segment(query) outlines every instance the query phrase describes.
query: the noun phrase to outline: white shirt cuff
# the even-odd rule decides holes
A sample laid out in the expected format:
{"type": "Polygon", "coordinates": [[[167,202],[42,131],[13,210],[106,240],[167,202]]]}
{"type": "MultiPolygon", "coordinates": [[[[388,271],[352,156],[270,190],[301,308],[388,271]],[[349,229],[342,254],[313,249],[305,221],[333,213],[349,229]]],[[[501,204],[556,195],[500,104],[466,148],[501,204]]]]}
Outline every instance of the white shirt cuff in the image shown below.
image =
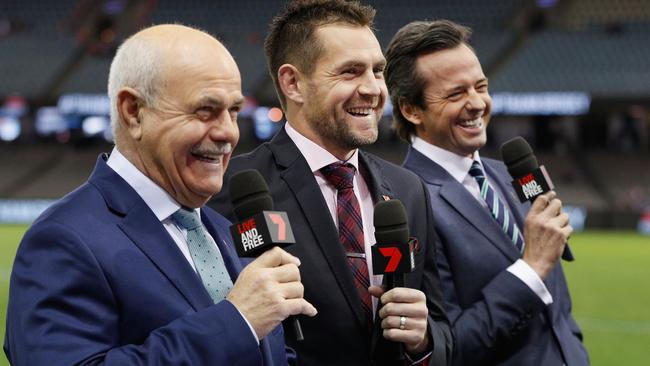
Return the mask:
{"type": "Polygon", "coordinates": [[[532,291],[536,293],[543,302],[547,306],[553,303],[553,298],[545,285],[541,279],[537,274],[526,262],[521,259],[519,259],[507,268],[507,271],[511,273],[517,277],[529,287],[532,291]]]}

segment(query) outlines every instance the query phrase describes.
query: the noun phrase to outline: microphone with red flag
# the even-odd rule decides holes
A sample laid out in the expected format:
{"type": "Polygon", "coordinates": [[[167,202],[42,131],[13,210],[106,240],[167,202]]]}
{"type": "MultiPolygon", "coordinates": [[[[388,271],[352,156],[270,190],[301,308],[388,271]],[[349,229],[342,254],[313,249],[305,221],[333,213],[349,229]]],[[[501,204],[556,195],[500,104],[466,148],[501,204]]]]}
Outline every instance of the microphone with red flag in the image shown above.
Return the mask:
{"type": "Polygon", "coordinates": [[[375,275],[380,274],[384,274],[387,280],[387,290],[397,287],[403,286],[404,278],[404,274],[410,272],[415,268],[413,246],[413,242],[409,240],[409,231],[406,213],[405,209],[401,201],[394,199],[377,203],[374,210],[374,221],[376,244],[372,246],[373,272],[375,275]]]}
{"type": "MultiPolygon", "coordinates": [[[[266,183],[261,174],[255,169],[241,171],[232,176],[229,182],[229,191],[235,216],[239,221],[231,225],[230,229],[237,252],[240,257],[255,257],[276,246],[285,247],[296,242],[286,211],[273,211],[273,201],[266,183]]],[[[297,340],[302,341],[304,337],[299,320],[293,316],[290,317],[297,340]]]]}
{"type": "MultiPolygon", "coordinates": [[[[374,222],[376,243],[371,248],[374,275],[383,274],[385,290],[388,291],[396,287],[404,287],[404,274],[414,271],[415,266],[414,253],[414,241],[409,240],[409,230],[406,211],[401,201],[394,199],[383,201],[376,204],[374,210],[374,222]]],[[[392,343],[396,345],[388,353],[392,358],[398,361],[404,361],[404,343],[392,343]]]]}
{"type": "MultiPolygon", "coordinates": [[[[519,136],[504,143],[501,147],[501,152],[503,160],[507,167],[509,173],[513,179],[512,184],[521,202],[529,201],[532,202],[539,196],[554,189],[555,188],[545,167],[539,164],[530,146],[526,140],[519,136]]],[[[566,245],[561,258],[568,261],[573,261],[574,257],[568,245],[566,245]]]]}
{"type": "Polygon", "coordinates": [[[273,211],[273,202],[267,185],[263,178],[257,170],[245,170],[234,175],[230,180],[230,196],[233,206],[234,214],[239,221],[230,227],[238,255],[242,257],[255,257],[275,246],[283,247],[296,242],[286,212],[278,211],[273,211]]]}
{"type": "Polygon", "coordinates": [[[530,146],[525,139],[521,137],[517,137],[504,143],[501,148],[503,160],[507,167],[509,173],[513,179],[512,184],[521,202],[530,201],[534,201],[536,197],[554,189],[554,185],[544,166],[539,164],[530,146]]]}

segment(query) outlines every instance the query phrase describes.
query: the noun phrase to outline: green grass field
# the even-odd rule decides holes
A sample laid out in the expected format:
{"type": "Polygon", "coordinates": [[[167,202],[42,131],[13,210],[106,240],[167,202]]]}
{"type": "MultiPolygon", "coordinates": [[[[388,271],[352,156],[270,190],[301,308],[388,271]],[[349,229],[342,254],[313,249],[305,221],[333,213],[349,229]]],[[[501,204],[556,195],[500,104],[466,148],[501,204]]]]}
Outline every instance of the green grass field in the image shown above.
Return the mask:
{"type": "MultiPolygon", "coordinates": [[[[633,233],[615,232],[589,232],[574,235],[571,240],[571,245],[577,261],[563,265],[571,288],[574,305],[574,314],[585,335],[585,342],[588,349],[594,366],[644,366],[649,364],[650,354],[650,257],[650,238],[633,233]]],[[[0,334],[4,335],[8,285],[10,272],[17,245],[25,230],[26,226],[0,226],[0,334]]],[[[0,357],[0,365],[8,365],[4,355],[0,357]]]]}

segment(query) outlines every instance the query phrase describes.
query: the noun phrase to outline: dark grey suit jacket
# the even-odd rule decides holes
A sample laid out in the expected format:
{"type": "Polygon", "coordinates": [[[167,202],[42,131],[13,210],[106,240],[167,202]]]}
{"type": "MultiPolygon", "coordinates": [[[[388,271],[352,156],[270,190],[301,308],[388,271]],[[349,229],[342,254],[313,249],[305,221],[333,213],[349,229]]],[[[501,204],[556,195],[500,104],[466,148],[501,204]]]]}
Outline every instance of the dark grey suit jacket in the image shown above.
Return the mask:
{"type": "MultiPolygon", "coordinates": [[[[227,183],[230,176],[244,169],[257,169],[266,179],[273,197],[276,210],[287,211],[297,243],[287,249],[301,260],[300,272],[305,289],[305,298],[315,306],[319,313],[313,318],[300,317],[305,337],[304,342],[296,342],[291,331],[287,331],[286,341],[297,352],[299,364],[308,365],[367,365],[372,363],[370,354],[387,349],[379,335],[379,327],[375,327],[374,337],[368,337],[369,326],[363,315],[360,298],[354,286],[353,278],[336,228],[321,192],[307,162],[283,128],[269,143],[263,144],[251,153],[233,158],[224,178],[226,186],[210,205],[222,214],[232,218],[232,207],[229,199],[227,183]]],[[[416,270],[406,276],[406,286],[422,290],[426,294],[429,313],[430,333],[435,344],[431,365],[446,365],[451,358],[451,336],[448,323],[443,312],[439,278],[435,262],[435,247],[436,237],[426,191],[420,179],[404,169],[366,153],[360,152],[360,169],[376,202],[383,200],[384,196],[400,199],[407,210],[411,236],[417,237],[420,244],[415,257],[416,270]]],[[[388,358],[380,357],[378,364],[383,364],[388,358]]]]}
{"type": "MultiPolygon", "coordinates": [[[[565,278],[560,263],[556,266],[544,282],[553,297],[553,303],[547,307],[534,292],[518,278],[505,269],[522,256],[490,214],[471,194],[442,167],[411,147],[403,165],[423,179],[429,191],[439,238],[437,256],[439,272],[442,280],[445,305],[455,336],[454,365],[510,365],[514,366],[539,365],[559,365],[580,366],[589,364],[587,353],[582,343],[582,334],[571,314],[571,302],[565,278]]],[[[531,204],[521,204],[517,199],[504,164],[495,160],[483,158],[482,161],[488,178],[504,195],[518,225],[523,231],[523,221],[531,204]]]]}

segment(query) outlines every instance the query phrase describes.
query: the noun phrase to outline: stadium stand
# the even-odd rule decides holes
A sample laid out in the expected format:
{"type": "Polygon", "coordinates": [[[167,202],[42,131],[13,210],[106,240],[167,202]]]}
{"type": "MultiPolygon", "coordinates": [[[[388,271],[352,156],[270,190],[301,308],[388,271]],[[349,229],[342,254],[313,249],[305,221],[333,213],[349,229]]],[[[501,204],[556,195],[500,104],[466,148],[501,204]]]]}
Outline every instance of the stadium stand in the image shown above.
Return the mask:
{"type": "MultiPolygon", "coordinates": [[[[611,148],[608,133],[614,123],[610,117],[634,104],[650,106],[650,69],[646,66],[650,56],[650,3],[643,0],[569,0],[565,1],[517,0],[442,0],[433,2],[425,0],[377,0],[368,2],[377,8],[376,29],[381,44],[385,46],[398,28],[413,20],[448,18],[473,28],[472,43],[489,78],[492,93],[583,91],[593,100],[590,115],[574,117],[591,121],[580,124],[572,138],[561,142],[533,145],[539,158],[548,168],[564,201],[593,211],[622,210],[641,212],[650,205],[650,159],[649,155],[650,115],[642,116],[636,131],[626,131],[626,124],[618,122],[618,136],[640,135],[631,139],[638,142],[624,148],[611,148]]],[[[64,0],[40,2],[17,0],[0,1],[0,102],[10,95],[22,95],[33,108],[22,118],[23,136],[13,143],[0,142],[0,198],[58,198],[84,180],[92,168],[98,152],[110,150],[110,144],[96,140],[80,144],[79,137],[74,137],[65,145],[59,145],[50,138],[44,145],[33,133],[36,107],[55,104],[63,93],[105,93],[110,60],[117,44],[140,27],[151,24],[175,22],[196,26],[212,33],[223,41],[239,64],[245,94],[254,98],[260,105],[277,105],[276,96],[266,70],[262,46],[269,22],[285,2],[280,0],[215,1],[209,0],[120,0],[64,0]]],[[[498,146],[505,137],[521,134],[535,142],[540,123],[534,116],[521,116],[505,124],[507,116],[493,117],[486,156],[498,156],[498,146]]],[[[396,163],[401,162],[406,146],[388,131],[389,120],[381,123],[380,142],[369,149],[396,163]]],[[[252,120],[240,120],[242,138],[237,154],[256,147],[252,120]]],[[[536,139],[554,138],[558,133],[536,139]]]]}
{"type": "Polygon", "coordinates": [[[502,72],[492,78],[490,87],[494,91],[526,92],[531,91],[582,91],[590,93],[596,97],[634,97],[650,95],[650,70],[647,66],[647,61],[650,57],[650,48],[647,43],[648,31],[627,31],[623,34],[611,34],[600,30],[575,32],[558,30],[548,30],[531,36],[519,52],[507,63],[502,72]]]}

